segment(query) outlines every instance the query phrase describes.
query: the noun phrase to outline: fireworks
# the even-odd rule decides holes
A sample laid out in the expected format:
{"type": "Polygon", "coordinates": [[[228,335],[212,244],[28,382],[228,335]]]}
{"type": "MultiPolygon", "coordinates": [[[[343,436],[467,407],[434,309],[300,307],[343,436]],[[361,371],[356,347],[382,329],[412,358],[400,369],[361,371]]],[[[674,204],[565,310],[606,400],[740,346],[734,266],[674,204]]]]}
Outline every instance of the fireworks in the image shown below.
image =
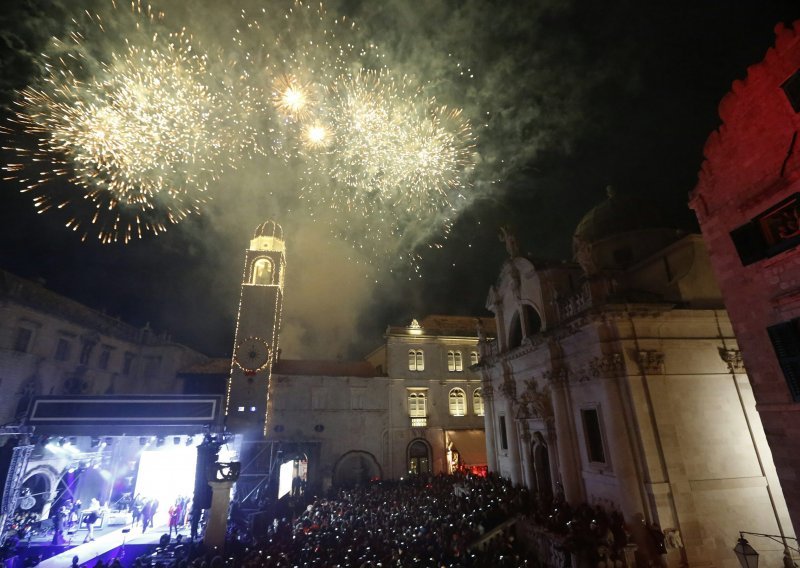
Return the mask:
{"type": "Polygon", "coordinates": [[[376,45],[362,39],[353,23],[329,16],[323,8],[296,1],[286,13],[271,14],[263,9],[255,18],[243,12],[231,46],[220,46],[212,58],[202,53],[187,31],[166,30],[163,15],[135,2],[130,10],[114,9],[109,19],[87,14],[65,41],[54,40],[46,54],[45,77],[21,93],[16,122],[37,140],[35,149],[16,148],[22,163],[6,166],[10,176],[22,179],[40,213],[57,207],[70,213],[67,225],[85,236],[96,233],[102,242],[126,241],[147,233],[159,233],[193,213],[201,213],[221,173],[263,153],[266,169],[289,168],[299,179],[299,193],[281,197],[298,198],[307,215],[327,223],[331,232],[373,260],[408,254],[436,229],[446,233],[454,217],[466,202],[474,141],[472,131],[459,110],[447,108],[426,93],[428,83],[391,72],[376,45]],[[124,38],[124,44],[108,47],[115,37],[124,38]]]}
{"type": "MultiPolygon", "coordinates": [[[[202,81],[207,72],[207,60],[196,53],[187,33],[159,34],[157,17],[151,10],[133,5],[138,33],[132,34],[121,51],[113,51],[104,59],[97,59],[86,44],[85,32],[73,32],[67,42],[52,41],[47,59],[46,74],[40,85],[23,90],[16,120],[26,132],[37,137],[37,147],[32,150],[17,149],[30,164],[53,166],[38,172],[35,180],[26,180],[26,189],[35,193],[34,204],[41,213],[56,205],[72,213],[66,225],[83,234],[83,239],[94,232],[104,243],[139,237],[145,232],[159,233],[201,208],[209,182],[215,178],[226,163],[224,134],[229,123],[218,98],[202,81]],[[67,176],[72,187],[59,192],[52,182],[58,176],[67,176]]],[[[86,23],[94,35],[105,30],[100,17],[89,15],[86,23]]]]}

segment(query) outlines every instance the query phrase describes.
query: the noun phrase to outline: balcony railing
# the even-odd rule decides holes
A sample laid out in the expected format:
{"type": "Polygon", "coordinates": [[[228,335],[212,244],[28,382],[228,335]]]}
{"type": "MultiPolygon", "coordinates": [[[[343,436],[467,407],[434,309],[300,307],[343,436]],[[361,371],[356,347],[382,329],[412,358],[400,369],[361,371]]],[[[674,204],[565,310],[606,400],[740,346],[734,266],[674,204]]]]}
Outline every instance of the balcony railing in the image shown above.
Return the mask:
{"type": "Polygon", "coordinates": [[[411,427],[417,428],[420,427],[427,427],[427,417],[411,417],[411,427]]]}

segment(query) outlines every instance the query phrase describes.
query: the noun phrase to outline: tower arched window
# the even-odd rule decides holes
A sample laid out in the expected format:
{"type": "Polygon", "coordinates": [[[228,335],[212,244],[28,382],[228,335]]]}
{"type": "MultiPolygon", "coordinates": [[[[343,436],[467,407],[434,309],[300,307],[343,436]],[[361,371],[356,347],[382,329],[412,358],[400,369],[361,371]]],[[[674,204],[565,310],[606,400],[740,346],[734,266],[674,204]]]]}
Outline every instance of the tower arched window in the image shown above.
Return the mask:
{"type": "Polygon", "coordinates": [[[466,416],[466,399],[464,391],[459,388],[453,388],[449,394],[449,408],[451,416],[466,416]]]}
{"type": "Polygon", "coordinates": [[[408,366],[410,371],[424,371],[424,354],[422,350],[409,350],[409,362],[408,366]]]}
{"type": "Polygon", "coordinates": [[[480,416],[484,416],[484,406],[481,388],[476,388],[473,392],[473,407],[475,415],[480,416]]]}
{"type": "Polygon", "coordinates": [[[448,351],[448,371],[452,372],[457,371],[463,371],[463,364],[462,355],[460,351],[448,351]]]}
{"type": "Polygon", "coordinates": [[[253,284],[268,285],[273,283],[273,278],[274,266],[271,260],[267,258],[259,258],[253,265],[252,276],[251,280],[253,284]]]}

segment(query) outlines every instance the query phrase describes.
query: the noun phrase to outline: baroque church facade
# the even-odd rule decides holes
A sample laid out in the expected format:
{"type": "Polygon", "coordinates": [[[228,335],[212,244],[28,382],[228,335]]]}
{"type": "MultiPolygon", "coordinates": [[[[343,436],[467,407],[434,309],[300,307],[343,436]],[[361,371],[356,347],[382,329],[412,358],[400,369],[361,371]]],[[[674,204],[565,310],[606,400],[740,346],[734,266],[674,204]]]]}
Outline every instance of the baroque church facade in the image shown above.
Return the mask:
{"type": "MultiPolygon", "coordinates": [[[[609,192],[609,198],[587,214],[574,232],[574,262],[544,262],[521,253],[513,235],[505,234],[509,255],[487,297],[487,308],[495,314],[498,338],[480,342],[489,469],[528,487],[544,503],[558,496],[574,506],[584,503],[621,513],[630,527],[645,524],[660,531],[667,546],[662,561],[671,566],[738,566],[733,550],[740,530],[794,536],[788,512],[736,338],[713,275],[702,238],[661,227],[658,212],[639,201],[609,192]]],[[[782,545],[758,542],[764,565],[779,565],[784,551],[782,545]]]]}

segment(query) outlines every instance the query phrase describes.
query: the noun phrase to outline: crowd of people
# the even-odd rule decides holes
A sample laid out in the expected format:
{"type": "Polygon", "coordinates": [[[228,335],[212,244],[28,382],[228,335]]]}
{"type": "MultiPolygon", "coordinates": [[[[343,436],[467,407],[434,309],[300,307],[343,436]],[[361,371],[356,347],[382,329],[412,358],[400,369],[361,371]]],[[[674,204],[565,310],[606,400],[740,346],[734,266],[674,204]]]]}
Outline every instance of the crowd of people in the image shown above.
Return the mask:
{"type": "MultiPolygon", "coordinates": [[[[225,555],[217,555],[212,551],[192,557],[189,547],[171,563],[176,566],[213,567],[297,567],[347,566],[364,567],[391,566],[428,567],[527,566],[529,561],[511,534],[499,533],[486,543],[476,546],[488,532],[501,523],[529,509],[530,499],[526,489],[513,487],[509,482],[498,477],[454,476],[438,476],[429,478],[413,478],[398,482],[378,481],[362,487],[339,490],[327,498],[313,499],[298,515],[275,519],[260,535],[247,530],[232,530],[225,555]]],[[[153,566],[152,556],[138,558],[136,566],[153,566]]]]}
{"type": "MultiPolygon", "coordinates": [[[[158,566],[162,568],[339,567],[373,568],[380,567],[455,568],[540,566],[530,540],[517,538],[520,525],[546,532],[566,558],[571,556],[580,566],[623,566],[633,540],[637,545],[636,559],[647,564],[665,553],[663,534],[658,527],[641,522],[626,523],[621,513],[586,504],[571,506],[558,490],[554,496],[537,500],[529,491],[495,475],[482,476],[464,475],[415,476],[401,481],[374,481],[362,486],[334,491],[324,498],[290,496],[282,502],[294,505],[281,511],[268,525],[231,523],[225,551],[209,550],[178,532],[187,523],[191,500],[179,498],[169,508],[169,533],[164,535],[159,550],[134,560],[125,558],[123,566],[158,566]]],[[[130,505],[135,520],[146,530],[159,503],[137,496],[130,505]]],[[[100,568],[121,565],[119,559],[114,565],[96,561],[84,565],[100,568]]]]}

